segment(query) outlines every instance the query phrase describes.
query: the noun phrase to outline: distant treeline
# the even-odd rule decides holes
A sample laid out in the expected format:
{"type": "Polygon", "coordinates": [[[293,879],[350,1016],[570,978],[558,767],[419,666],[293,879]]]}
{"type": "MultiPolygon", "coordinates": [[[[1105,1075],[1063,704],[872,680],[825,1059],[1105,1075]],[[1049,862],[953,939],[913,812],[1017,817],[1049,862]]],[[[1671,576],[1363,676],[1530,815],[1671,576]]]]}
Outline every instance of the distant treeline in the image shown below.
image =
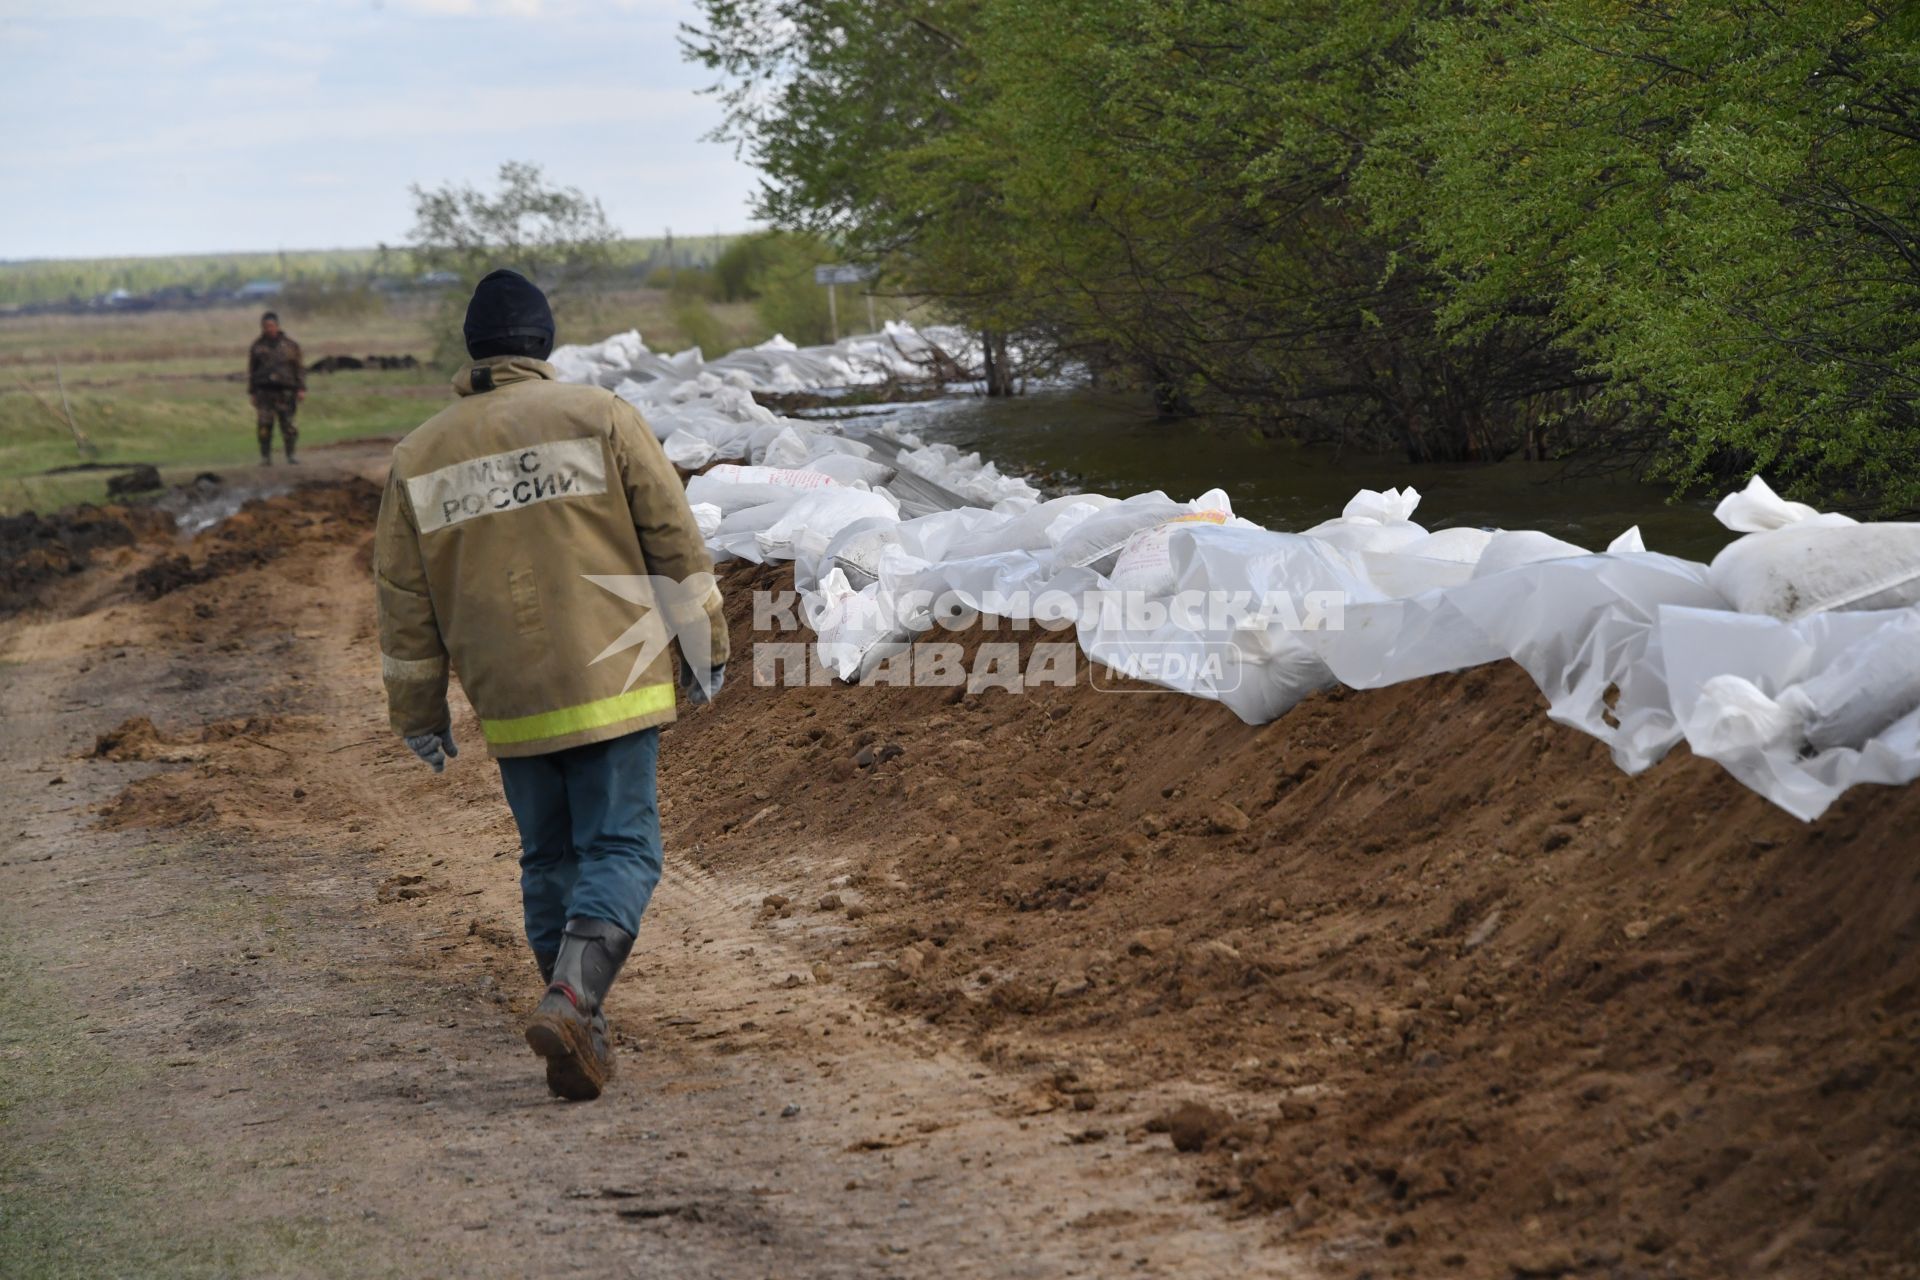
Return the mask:
{"type": "Polygon", "coordinates": [[[817,234],[882,267],[892,289],[938,300],[1004,351],[1007,334],[1140,387],[1165,413],[1238,412],[1294,436],[1441,460],[1580,455],[1601,463],[1646,467],[1685,489],[1760,470],[1804,495],[1885,512],[1920,502],[1920,5],[1886,0],[1695,3],[1604,0],[701,0],[705,28],[687,33],[686,51],[718,74],[734,136],[769,176],[761,215],[817,234]]]}
{"type": "MultiPolygon", "coordinates": [[[[0,261],[0,307],[89,302],[121,291],[141,298],[169,292],[198,295],[231,293],[254,281],[273,281],[309,292],[330,289],[352,290],[383,282],[415,282],[425,271],[407,246],[390,247],[145,257],[0,261]]],[[[669,264],[669,242],[665,237],[615,239],[611,244],[611,270],[619,276],[641,278],[669,264]]],[[[671,266],[711,266],[737,236],[705,235],[671,239],[671,266]]]]}

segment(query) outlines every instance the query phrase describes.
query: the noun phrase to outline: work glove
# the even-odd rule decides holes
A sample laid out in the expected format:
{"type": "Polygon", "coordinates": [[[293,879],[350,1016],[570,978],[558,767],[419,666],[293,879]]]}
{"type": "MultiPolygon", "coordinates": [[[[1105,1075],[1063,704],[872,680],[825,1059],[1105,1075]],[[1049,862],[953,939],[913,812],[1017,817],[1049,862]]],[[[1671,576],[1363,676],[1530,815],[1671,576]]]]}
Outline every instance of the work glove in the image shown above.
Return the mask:
{"type": "Polygon", "coordinates": [[[403,737],[406,745],[437,774],[443,772],[448,758],[457,756],[458,752],[449,727],[445,730],[403,737]]]}
{"type": "Polygon", "coordinates": [[[704,689],[691,666],[683,656],[681,664],[681,683],[690,704],[694,706],[705,705],[718,695],[723,685],[725,668],[724,664],[713,666],[707,674],[704,689]]]}

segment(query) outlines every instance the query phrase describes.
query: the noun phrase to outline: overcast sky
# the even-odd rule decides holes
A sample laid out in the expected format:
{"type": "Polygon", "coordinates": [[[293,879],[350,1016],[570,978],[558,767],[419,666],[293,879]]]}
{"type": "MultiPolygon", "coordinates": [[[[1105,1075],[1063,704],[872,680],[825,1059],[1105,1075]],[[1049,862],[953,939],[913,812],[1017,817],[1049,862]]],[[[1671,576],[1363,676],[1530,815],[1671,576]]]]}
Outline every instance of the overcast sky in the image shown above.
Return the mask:
{"type": "Polygon", "coordinates": [[[676,26],[694,15],[690,0],[33,0],[0,0],[0,120],[0,259],[366,246],[404,241],[412,224],[409,183],[488,182],[502,160],[533,160],[554,180],[598,195],[615,225],[630,235],[744,230],[756,175],[726,145],[701,140],[719,118],[714,100],[697,92],[710,77],[679,57],[676,26]]]}

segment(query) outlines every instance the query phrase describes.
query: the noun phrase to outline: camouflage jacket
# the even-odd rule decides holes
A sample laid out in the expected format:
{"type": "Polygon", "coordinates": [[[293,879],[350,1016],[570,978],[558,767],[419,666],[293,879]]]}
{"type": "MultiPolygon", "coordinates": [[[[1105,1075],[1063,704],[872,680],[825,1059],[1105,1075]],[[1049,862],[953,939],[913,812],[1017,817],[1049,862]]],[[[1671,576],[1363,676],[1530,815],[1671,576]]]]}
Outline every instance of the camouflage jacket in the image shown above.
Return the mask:
{"type": "Polygon", "coordinates": [[[252,343],[249,353],[248,391],[305,389],[305,373],[300,346],[290,336],[283,332],[271,339],[262,335],[252,343]]]}

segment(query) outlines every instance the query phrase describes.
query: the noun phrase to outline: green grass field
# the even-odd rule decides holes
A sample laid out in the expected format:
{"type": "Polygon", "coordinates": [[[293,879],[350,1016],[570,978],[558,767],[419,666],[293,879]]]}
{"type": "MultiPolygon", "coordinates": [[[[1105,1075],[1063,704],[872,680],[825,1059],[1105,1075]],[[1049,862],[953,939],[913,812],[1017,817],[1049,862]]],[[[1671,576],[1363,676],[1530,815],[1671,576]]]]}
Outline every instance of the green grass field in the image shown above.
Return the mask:
{"type": "MultiPolygon", "coordinates": [[[[204,468],[245,464],[256,456],[253,416],[243,383],[247,347],[257,332],[257,307],[180,312],[0,317],[0,511],[45,510],[103,498],[109,472],[60,472],[55,469],[81,462],[154,463],[171,483],[204,468]],[[96,449],[89,457],[77,449],[62,412],[57,363],[75,423],[96,449]]],[[[302,445],[404,433],[436,411],[452,396],[445,371],[425,367],[412,371],[353,371],[312,376],[300,419],[302,445]]],[[[433,351],[436,311],[422,301],[357,316],[305,315],[280,307],[285,328],[298,339],[309,362],[328,354],[412,354],[425,362],[433,351]]],[[[635,290],[579,299],[561,312],[561,342],[593,341],[623,329],[638,328],[651,346],[674,350],[689,344],[687,308],[658,290],[635,290]]],[[[703,344],[730,347],[767,337],[750,303],[704,305],[697,314],[703,344]]]]}
{"type": "MultiPolygon", "coordinates": [[[[365,280],[369,275],[409,278],[421,269],[405,245],[386,249],[360,248],[84,259],[43,259],[0,261],[0,307],[90,297],[119,288],[138,294],[174,285],[200,289],[232,289],[257,278],[335,286],[365,280]]],[[[672,256],[678,265],[709,265],[737,235],[696,235],[675,237],[672,256]]],[[[654,262],[667,246],[663,237],[634,237],[614,241],[611,262],[618,268],[654,262]]]]}

